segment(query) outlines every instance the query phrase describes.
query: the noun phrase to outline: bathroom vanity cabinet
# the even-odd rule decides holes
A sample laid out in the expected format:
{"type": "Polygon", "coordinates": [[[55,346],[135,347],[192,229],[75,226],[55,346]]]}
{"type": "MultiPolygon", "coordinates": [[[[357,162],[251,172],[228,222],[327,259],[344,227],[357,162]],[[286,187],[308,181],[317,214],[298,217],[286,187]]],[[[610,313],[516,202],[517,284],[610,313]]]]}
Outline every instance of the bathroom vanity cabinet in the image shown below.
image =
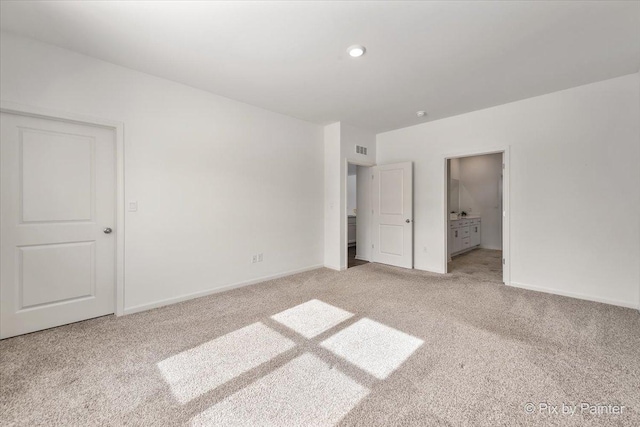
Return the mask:
{"type": "Polygon", "coordinates": [[[449,221],[449,232],[448,251],[450,256],[452,256],[480,246],[481,236],[481,217],[466,217],[459,219],[449,221]]]}

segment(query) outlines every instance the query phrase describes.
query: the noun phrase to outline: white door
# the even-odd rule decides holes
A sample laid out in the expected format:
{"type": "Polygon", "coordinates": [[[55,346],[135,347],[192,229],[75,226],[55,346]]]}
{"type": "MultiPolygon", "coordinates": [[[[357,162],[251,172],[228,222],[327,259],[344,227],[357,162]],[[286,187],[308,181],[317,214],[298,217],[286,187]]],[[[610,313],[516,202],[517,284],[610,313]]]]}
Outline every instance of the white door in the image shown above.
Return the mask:
{"type": "Polygon", "coordinates": [[[115,287],[115,233],[108,233],[115,223],[115,138],[112,130],[67,122],[2,113],[0,119],[1,136],[0,145],[1,152],[0,289],[0,339],[108,314],[114,313],[115,287]]]}
{"type": "Polygon", "coordinates": [[[384,165],[373,167],[372,202],[373,209],[372,250],[374,262],[409,268],[413,268],[413,235],[412,180],[412,162],[405,162],[396,164],[384,165]]]}

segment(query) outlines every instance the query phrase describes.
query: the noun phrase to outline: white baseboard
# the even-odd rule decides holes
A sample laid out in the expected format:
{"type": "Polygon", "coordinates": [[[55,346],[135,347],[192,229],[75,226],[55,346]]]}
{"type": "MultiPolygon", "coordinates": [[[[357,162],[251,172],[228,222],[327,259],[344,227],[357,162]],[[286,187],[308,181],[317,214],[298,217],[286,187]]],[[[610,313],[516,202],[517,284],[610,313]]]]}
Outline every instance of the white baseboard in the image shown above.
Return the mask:
{"type": "Polygon", "coordinates": [[[356,254],[355,259],[360,260],[371,262],[370,261],[367,257],[357,255],[356,254]]]}
{"type": "Polygon", "coordinates": [[[597,297],[579,293],[568,292],[555,289],[523,284],[515,282],[511,282],[508,286],[546,293],[564,296],[584,300],[602,303],[628,308],[640,309],[638,305],[634,303],[616,300],[597,297]]]}
{"type": "Polygon", "coordinates": [[[160,307],[177,303],[230,290],[263,282],[292,275],[317,269],[323,267],[323,265],[314,265],[305,268],[289,271],[246,281],[223,286],[216,288],[175,297],[157,301],[151,303],[143,304],[127,308],[124,311],[124,315],[132,314],[160,307]]]}
{"type": "Polygon", "coordinates": [[[414,264],[413,269],[430,273],[443,274],[447,274],[447,272],[442,270],[443,269],[434,269],[423,266],[422,265],[414,264]]]}

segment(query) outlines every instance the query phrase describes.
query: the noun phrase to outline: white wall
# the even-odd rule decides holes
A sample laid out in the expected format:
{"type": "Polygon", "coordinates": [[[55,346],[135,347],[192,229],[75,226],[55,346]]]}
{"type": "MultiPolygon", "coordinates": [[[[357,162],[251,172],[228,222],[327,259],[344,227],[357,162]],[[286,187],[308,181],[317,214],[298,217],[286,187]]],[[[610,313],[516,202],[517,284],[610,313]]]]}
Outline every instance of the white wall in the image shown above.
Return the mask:
{"type": "MultiPolygon", "coordinates": [[[[361,165],[375,165],[376,151],[376,139],[375,134],[343,123],[337,122],[324,127],[325,193],[325,240],[324,244],[325,266],[337,270],[347,269],[347,256],[346,252],[347,238],[346,220],[347,216],[347,171],[349,162],[361,165]],[[357,154],[355,150],[356,145],[367,147],[367,155],[357,154]]],[[[356,228],[363,228],[358,218],[356,228]]]]}
{"type": "Polygon", "coordinates": [[[319,126],[237,102],[179,84],[127,69],[41,43],[3,33],[1,39],[1,92],[2,100],[123,122],[125,137],[125,199],[139,201],[138,212],[126,213],[125,310],[132,311],[260,278],[323,265],[323,161],[322,130],[319,126]],[[264,263],[250,264],[251,254],[264,252],[264,263]]]}
{"type": "Polygon", "coordinates": [[[345,249],[341,244],[341,237],[346,231],[346,222],[341,218],[347,214],[342,199],[342,185],[344,181],[343,168],[341,158],[341,124],[337,122],[324,127],[324,265],[330,269],[341,270],[341,260],[345,255],[345,249]]]}
{"type": "Polygon", "coordinates": [[[502,196],[500,185],[502,170],[502,153],[459,158],[459,199],[460,210],[472,215],[480,215],[482,219],[481,234],[481,248],[498,250],[502,249],[502,221],[501,210],[502,196]]]}
{"type": "Polygon", "coordinates": [[[347,175],[347,215],[355,215],[357,211],[357,174],[352,175],[347,175]]]}
{"type": "Polygon", "coordinates": [[[443,242],[445,234],[444,201],[444,156],[510,147],[511,284],[551,292],[627,306],[638,306],[639,296],[640,223],[623,219],[640,211],[640,167],[640,92],[638,75],[634,74],[377,135],[377,164],[405,161],[414,161],[415,266],[419,269],[442,273],[446,259],[443,242]]]}

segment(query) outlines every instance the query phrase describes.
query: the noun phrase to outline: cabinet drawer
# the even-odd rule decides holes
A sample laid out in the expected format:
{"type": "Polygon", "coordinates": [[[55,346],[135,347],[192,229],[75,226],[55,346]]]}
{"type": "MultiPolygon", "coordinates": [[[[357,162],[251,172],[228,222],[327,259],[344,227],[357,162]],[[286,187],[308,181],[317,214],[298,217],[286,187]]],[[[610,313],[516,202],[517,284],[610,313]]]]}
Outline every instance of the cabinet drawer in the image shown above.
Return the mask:
{"type": "Polygon", "coordinates": [[[460,233],[463,239],[470,236],[470,227],[466,226],[467,227],[461,227],[460,229],[460,233]]]}
{"type": "Polygon", "coordinates": [[[462,248],[467,248],[471,246],[471,241],[469,237],[466,237],[462,239],[462,248]]]}

